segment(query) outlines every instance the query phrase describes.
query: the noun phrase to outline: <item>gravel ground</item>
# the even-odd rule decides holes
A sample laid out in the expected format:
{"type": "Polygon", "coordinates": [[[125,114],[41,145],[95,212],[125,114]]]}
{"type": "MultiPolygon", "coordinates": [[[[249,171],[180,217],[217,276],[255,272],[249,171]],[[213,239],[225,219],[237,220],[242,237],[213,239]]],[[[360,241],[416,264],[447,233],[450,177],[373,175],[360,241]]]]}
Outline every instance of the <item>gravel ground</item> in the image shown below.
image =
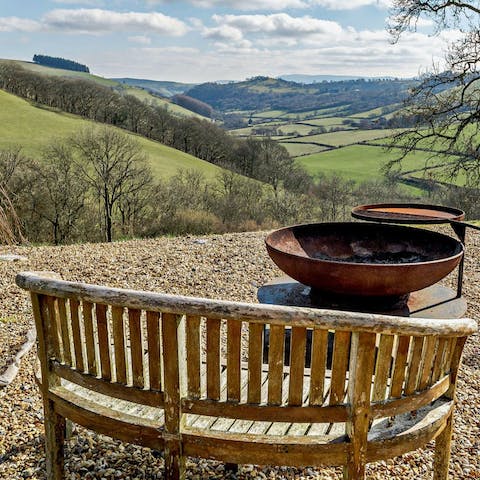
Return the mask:
{"type": "MultiPolygon", "coordinates": [[[[194,237],[168,238],[140,241],[58,247],[1,247],[0,253],[13,253],[26,256],[28,261],[0,262],[0,374],[19,348],[32,321],[27,295],[13,284],[15,273],[22,270],[48,270],[58,272],[66,279],[124,287],[233,300],[255,301],[257,287],[280,274],[265,252],[262,232],[201,237],[207,242],[198,242],[194,237]]],[[[26,478],[44,479],[43,429],[41,400],[33,380],[34,351],[24,357],[19,375],[10,386],[0,390],[0,479],[14,480],[26,478]]],[[[66,479],[160,479],[163,474],[163,460],[153,451],[122,443],[77,427],[71,440],[67,443],[66,460],[66,479]]],[[[480,479],[480,349],[478,334],[469,340],[465,349],[464,362],[458,384],[458,397],[451,467],[451,479],[480,479]]],[[[236,476],[227,476],[221,463],[189,458],[187,476],[191,479],[237,478],[242,479],[322,479],[341,478],[341,470],[332,468],[315,469],[273,468],[243,465],[236,476]]],[[[417,480],[431,478],[433,449],[430,444],[426,449],[415,451],[390,461],[373,464],[368,467],[368,479],[400,478],[417,480]]],[[[468,251],[465,273],[465,295],[469,304],[468,316],[480,319],[480,239],[472,233],[468,239],[468,251]]]]}

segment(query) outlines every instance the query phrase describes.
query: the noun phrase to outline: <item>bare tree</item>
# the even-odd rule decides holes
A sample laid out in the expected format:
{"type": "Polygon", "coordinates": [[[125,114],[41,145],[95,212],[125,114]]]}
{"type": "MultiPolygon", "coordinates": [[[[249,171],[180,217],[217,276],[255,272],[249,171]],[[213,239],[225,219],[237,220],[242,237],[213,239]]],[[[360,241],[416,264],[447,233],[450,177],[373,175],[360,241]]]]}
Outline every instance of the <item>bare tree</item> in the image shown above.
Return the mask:
{"type": "Polygon", "coordinates": [[[394,0],[389,29],[394,41],[398,41],[402,34],[407,31],[415,31],[419,20],[426,18],[434,22],[436,35],[447,28],[456,28],[460,35],[455,41],[451,42],[445,56],[445,65],[441,67],[435,66],[428,75],[424,75],[413,89],[406,103],[406,110],[414,124],[411,130],[396,135],[393,146],[402,149],[402,158],[391,161],[386,167],[390,170],[396,166],[397,162],[416,149],[432,151],[432,166],[452,180],[463,173],[469,185],[478,187],[480,180],[480,91],[480,24],[479,20],[480,5],[478,0],[394,0]]]}
{"type": "Polygon", "coordinates": [[[84,177],[93,190],[95,196],[100,203],[102,207],[106,241],[111,242],[112,238],[114,211],[120,201],[132,195],[151,182],[151,177],[144,153],[142,151],[140,144],[116,129],[104,127],[96,129],[88,129],[71,138],[71,143],[78,152],[78,165],[84,177]]]}
{"type": "Polygon", "coordinates": [[[85,206],[87,186],[81,175],[78,165],[73,161],[71,148],[65,143],[54,142],[45,148],[42,155],[42,162],[32,162],[30,168],[33,173],[33,181],[28,196],[30,200],[30,206],[34,213],[47,222],[51,227],[53,243],[57,245],[71,239],[72,233],[85,206]]]}

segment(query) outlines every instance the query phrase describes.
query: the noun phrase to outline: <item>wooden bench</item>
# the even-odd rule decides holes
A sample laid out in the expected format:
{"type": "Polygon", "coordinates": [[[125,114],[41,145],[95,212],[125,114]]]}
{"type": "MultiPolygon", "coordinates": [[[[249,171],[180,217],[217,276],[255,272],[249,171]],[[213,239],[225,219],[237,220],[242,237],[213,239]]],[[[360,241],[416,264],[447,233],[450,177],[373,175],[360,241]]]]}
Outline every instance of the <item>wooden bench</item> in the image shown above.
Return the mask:
{"type": "Polygon", "coordinates": [[[66,419],[117,439],[165,451],[165,479],[183,478],[185,456],[198,456],[236,464],[311,466],[344,465],[345,479],[364,479],[366,463],[387,459],[415,449],[436,438],[435,479],[447,479],[456,379],[463,347],[468,335],[476,331],[476,323],[468,319],[432,320],[220,301],[127,290],[63,281],[32,273],[20,273],[16,280],[19,286],[30,291],[37,331],[41,376],[40,384],[44,403],[48,479],[63,479],[63,449],[66,419]],[[289,367],[284,365],[285,329],[291,329],[289,367]],[[306,336],[312,335],[312,356],[310,369],[305,367],[306,336]],[[267,365],[262,361],[264,326],[269,326],[267,365]],[[334,336],[333,357],[327,362],[328,337],[334,336]]]}

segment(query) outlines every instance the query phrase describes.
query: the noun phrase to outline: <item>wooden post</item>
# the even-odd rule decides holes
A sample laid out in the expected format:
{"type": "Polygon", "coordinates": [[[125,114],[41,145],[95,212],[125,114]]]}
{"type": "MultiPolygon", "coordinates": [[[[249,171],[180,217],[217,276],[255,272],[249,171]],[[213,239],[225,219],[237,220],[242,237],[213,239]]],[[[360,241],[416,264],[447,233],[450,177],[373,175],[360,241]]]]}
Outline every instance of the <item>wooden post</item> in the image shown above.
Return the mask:
{"type": "Polygon", "coordinates": [[[182,321],[182,316],[168,313],[162,314],[162,329],[164,360],[165,426],[165,480],[176,480],[183,479],[185,475],[185,467],[182,452],[180,424],[181,420],[180,401],[180,379],[178,349],[178,327],[182,321]]]}
{"type": "Polygon", "coordinates": [[[367,449],[367,440],[370,418],[370,405],[372,376],[374,365],[375,345],[376,335],[372,333],[365,333],[353,332],[351,345],[348,388],[347,396],[349,416],[346,427],[346,432],[350,440],[350,450],[348,455],[347,464],[344,468],[344,480],[359,480],[365,478],[366,457],[367,449]]]}
{"type": "MultiPolygon", "coordinates": [[[[447,480],[451,451],[451,441],[453,426],[453,411],[447,419],[445,427],[435,440],[434,471],[434,475],[433,480],[447,480]]],[[[450,386],[448,390],[443,396],[455,400],[456,396],[456,381],[461,361],[461,357],[467,337],[459,337],[456,341],[451,361],[450,376],[450,386]]]]}
{"type": "Polygon", "coordinates": [[[44,296],[32,293],[31,298],[37,333],[38,344],[37,345],[37,353],[40,361],[41,369],[42,381],[40,386],[41,390],[44,408],[45,443],[46,459],[46,471],[48,480],[63,480],[64,458],[65,420],[62,416],[55,412],[54,403],[49,398],[48,392],[51,387],[59,384],[59,379],[52,372],[50,368],[50,358],[54,355],[53,347],[47,340],[46,332],[48,332],[49,313],[51,313],[47,307],[47,302],[44,296]]]}

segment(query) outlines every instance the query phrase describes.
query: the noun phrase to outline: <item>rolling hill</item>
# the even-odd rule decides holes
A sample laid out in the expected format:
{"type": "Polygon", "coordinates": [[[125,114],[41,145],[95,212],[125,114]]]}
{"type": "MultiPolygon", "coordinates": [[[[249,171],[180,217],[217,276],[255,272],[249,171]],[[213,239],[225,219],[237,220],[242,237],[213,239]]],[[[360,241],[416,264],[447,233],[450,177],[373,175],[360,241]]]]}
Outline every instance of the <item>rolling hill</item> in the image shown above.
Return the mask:
{"type": "Polygon", "coordinates": [[[89,80],[104,86],[112,88],[121,94],[125,94],[132,95],[145,102],[163,107],[173,114],[186,117],[190,117],[205,118],[205,117],[173,103],[167,98],[159,93],[152,94],[151,90],[142,85],[136,85],[127,82],[123,83],[114,79],[109,79],[88,73],[48,67],[31,62],[15,60],[8,60],[0,59],[0,63],[5,62],[16,64],[23,68],[36,73],[44,75],[57,77],[76,78],[84,80],[89,80]]]}
{"type": "MultiPolygon", "coordinates": [[[[95,123],[73,115],[35,106],[24,100],[0,90],[0,149],[5,149],[16,146],[21,146],[23,151],[26,155],[38,158],[42,147],[55,138],[63,139],[88,126],[95,125],[95,123]]],[[[180,169],[193,169],[203,172],[207,178],[214,178],[222,169],[212,164],[180,151],[130,133],[124,132],[135,139],[142,145],[155,176],[159,178],[172,176],[180,169]]]]}

